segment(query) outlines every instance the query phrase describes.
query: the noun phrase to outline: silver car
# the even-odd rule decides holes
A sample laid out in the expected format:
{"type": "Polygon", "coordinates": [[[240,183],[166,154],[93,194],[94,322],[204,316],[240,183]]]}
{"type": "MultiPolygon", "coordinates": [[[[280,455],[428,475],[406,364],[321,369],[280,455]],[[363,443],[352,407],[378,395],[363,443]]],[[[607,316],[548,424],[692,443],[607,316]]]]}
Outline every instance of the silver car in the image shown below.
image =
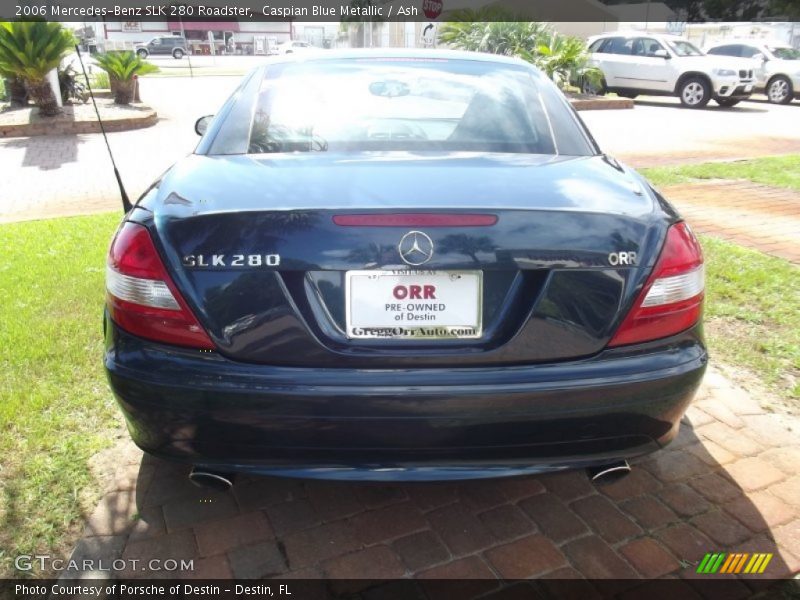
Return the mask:
{"type": "Polygon", "coordinates": [[[712,45],[707,50],[708,54],[752,58],[755,62],[756,89],[766,94],[770,103],[787,104],[794,98],[800,99],[800,49],[796,49],[786,44],[744,40],[740,40],[712,45]]]}

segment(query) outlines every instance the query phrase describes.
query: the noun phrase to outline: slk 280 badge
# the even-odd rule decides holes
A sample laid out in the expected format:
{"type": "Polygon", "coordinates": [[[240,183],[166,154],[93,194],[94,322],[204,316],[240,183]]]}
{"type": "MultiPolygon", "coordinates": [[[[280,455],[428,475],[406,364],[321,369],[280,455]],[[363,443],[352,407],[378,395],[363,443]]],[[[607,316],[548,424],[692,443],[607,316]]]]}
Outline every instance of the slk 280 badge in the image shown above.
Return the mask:
{"type": "Polygon", "coordinates": [[[217,268],[240,267],[276,267],[280,265],[281,259],[279,254],[235,254],[231,255],[219,254],[211,255],[190,255],[182,257],[182,263],[184,267],[191,268],[217,268]]]}

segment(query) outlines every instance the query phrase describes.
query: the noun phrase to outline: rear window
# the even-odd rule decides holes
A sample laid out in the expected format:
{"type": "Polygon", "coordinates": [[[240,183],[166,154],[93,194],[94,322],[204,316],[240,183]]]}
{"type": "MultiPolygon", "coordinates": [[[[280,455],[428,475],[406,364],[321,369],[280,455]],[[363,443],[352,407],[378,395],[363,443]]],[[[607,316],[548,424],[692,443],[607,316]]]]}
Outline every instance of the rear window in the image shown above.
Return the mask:
{"type": "Polygon", "coordinates": [[[741,49],[740,46],[731,45],[727,46],[722,46],[709,49],[706,53],[713,55],[740,56],[741,49]]]}
{"type": "MultiPolygon", "coordinates": [[[[400,151],[465,151],[548,154],[592,154],[592,148],[565,104],[552,96],[560,93],[550,84],[540,85],[529,68],[479,61],[415,58],[396,59],[366,58],[279,63],[268,67],[257,85],[245,153],[400,151]]],[[[212,153],[232,153],[225,148],[212,148],[212,153]]]]}
{"type": "Polygon", "coordinates": [[[604,39],[598,39],[600,40],[596,40],[589,45],[588,50],[588,51],[593,53],[598,52],[600,48],[605,41],[604,39]]]}
{"type": "Polygon", "coordinates": [[[632,54],[633,38],[615,37],[608,39],[606,44],[601,49],[601,53],[614,54],[628,55],[632,54]]]}
{"type": "Polygon", "coordinates": [[[668,43],[676,55],[680,57],[697,56],[703,56],[703,52],[691,43],[683,40],[669,40],[668,43]]]}

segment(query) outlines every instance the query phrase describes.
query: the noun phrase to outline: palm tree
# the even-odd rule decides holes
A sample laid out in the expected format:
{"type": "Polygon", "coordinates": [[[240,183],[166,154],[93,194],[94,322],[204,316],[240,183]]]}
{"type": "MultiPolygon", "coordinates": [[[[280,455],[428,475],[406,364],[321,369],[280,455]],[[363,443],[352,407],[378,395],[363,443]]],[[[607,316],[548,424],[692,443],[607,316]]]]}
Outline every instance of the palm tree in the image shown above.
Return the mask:
{"type": "Polygon", "coordinates": [[[364,246],[357,247],[350,251],[345,260],[352,263],[364,264],[366,266],[370,266],[382,264],[390,260],[393,255],[397,250],[397,246],[379,244],[372,242],[364,246]]]}
{"type": "MultiPolygon", "coordinates": [[[[0,79],[3,80],[7,96],[12,105],[23,105],[27,103],[27,91],[25,88],[24,80],[16,75],[8,62],[3,59],[3,55],[0,53],[0,79]]],[[[0,23],[1,28],[6,23],[0,23]]]]}
{"type": "Polygon", "coordinates": [[[451,13],[452,20],[442,25],[439,35],[439,41],[454,48],[472,51],[477,51],[518,57],[534,64],[561,87],[574,83],[585,81],[593,82],[599,88],[603,76],[598,70],[588,66],[588,52],[583,40],[554,32],[548,24],[539,22],[527,22],[501,8],[490,7],[479,10],[461,10],[451,13]]]}
{"type": "Polygon", "coordinates": [[[781,16],[786,21],[800,21],[800,5],[794,0],[771,0],[769,7],[769,17],[781,16]]]}
{"type": "Polygon", "coordinates": [[[0,79],[4,80],[6,93],[11,104],[17,106],[24,106],[27,102],[28,94],[26,89],[24,80],[19,77],[2,63],[0,63],[0,79]]]}
{"type": "Polygon", "coordinates": [[[473,236],[466,234],[451,234],[444,237],[439,246],[440,253],[447,254],[453,253],[466,255],[476,264],[481,263],[476,254],[483,253],[490,253],[498,249],[488,236],[473,236]]]}
{"type": "Polygon", "coordinates": [[[520,57],[533,63],[558,85],[562,88],[571,83],[583,83],[582,87],[598,89],[602,86],[602,72],[588,64],[589,58],[586,45],[581,39],[552,32],[545,43],[541,43],[533,52],[523,52],[520,57]]]}
{"type": "Polygon", "coordinates": [[[497,7],[488,7],[478,10],[458,10],[451,13],[452,21],[443,24],[439,32],[439,42],[458,49],[514,56],[518,56],[526,50],[538,47],[546,38],[550,30],[548,24],[537,22],[524,22],[514,14],[497,7]]]}
{"type": "Polygon", "coordinates": [[[39,108],[41,114],[50,116],[58,113],[58,105],[47,77],[48,73],[59,66],[64,55],[74,47],[74,38],[71,32],[55,22],[35,21],[18,22],[0,22],[0,66],[4,73],[11,73],[25,82],[28,92],[39,108]]]}
{"type": "Polygon", "coordinates": [[[131,51],[123,51],[121,52],[106,52],[95,55],[95,60],[100,68],[108,73],[111,90],[113,92],[116,104],[130,104],[134,96],[135,76],[144,75],[158,71],[158,67],[146,61],[131,51]]]}

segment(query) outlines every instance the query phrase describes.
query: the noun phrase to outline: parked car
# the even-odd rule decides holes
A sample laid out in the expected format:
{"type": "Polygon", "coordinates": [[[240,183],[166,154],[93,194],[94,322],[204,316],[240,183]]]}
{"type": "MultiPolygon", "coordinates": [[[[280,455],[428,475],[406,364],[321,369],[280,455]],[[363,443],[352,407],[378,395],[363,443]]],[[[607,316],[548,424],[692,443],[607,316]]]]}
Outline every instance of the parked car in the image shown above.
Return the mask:
{"type": "MultiPolygon", "coordinates": [[[[752,95],[754,84],[753,64],[749,61],[717,56],[708,56],[687,40],[676,36],[637,32],[628,34],[610,33],[589,38],[590,64],[600,69],[605,77],[600,93],[611,91],[625,97],[634,98],[640,94],[678,96],[685,107],[696,108],[704,107],[712,98],[722,106],[732,106],[752,95]]],[[[590,92],[595,91],[587,83],[584,91],[590,92]]]]}
{"type": "Polygon", "coordinates": [[[165,36],[155,37],[145,44],[136,44],[134,48],[136,53],[142,58],[146,58],[150,55],[171,55],[176,59],[182,59],[188,52],[188,47],[185,37],[172,35],[173,36],[165,36]]]}
{"type": "Polygon", "coordinates": [[[149,454],[194,465],[193,481],[228,487],[233,472],[342,479],[419,480],[487,477],[589,467],[593,477],[628,472],[627,459],[660,449],[674,439],[708,362],[701,325],[704,286],[702,250],[687,223],[641,175],[603,153],[559,89],[531,64],[515,58],[456,51],[369,49],[270,58],[246,76],[216,116],[198,119],[199,146],[156,181],[125,216],[111,244],[107,263],[104,367],[134,441],[149,454]]]}
{"type": "Polygon", "coordinates": [[[277,54],[290,54],[296,52],[303,52],[315,49],[315,47],[311,44],[309,42],[296,40],[290,40],[278,44],[276,47],[277,54]]]}
{"type": "Polygon", "coordinates": [[[716,44],[707,49],[707,54],[731,56],[753,59],[755,63],[755,90],[766,94],[769,102],[780,104],[788,104],[794,98],[800,99],[800,50],[785,44],[755,41],[739,41],[716,44]]]}

